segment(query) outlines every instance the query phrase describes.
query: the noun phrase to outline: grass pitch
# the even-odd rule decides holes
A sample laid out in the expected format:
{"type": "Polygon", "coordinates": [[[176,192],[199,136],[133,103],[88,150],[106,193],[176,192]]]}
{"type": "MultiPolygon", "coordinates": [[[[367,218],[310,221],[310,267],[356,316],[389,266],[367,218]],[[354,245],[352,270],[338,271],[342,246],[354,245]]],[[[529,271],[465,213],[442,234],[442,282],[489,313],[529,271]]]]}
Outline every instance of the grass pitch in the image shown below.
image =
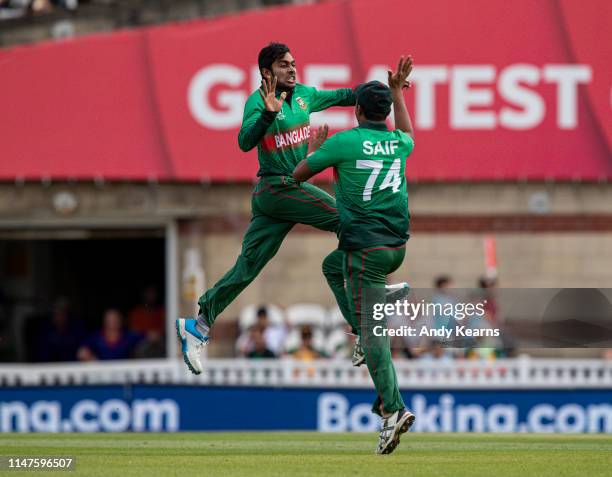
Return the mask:
{"type": "MultiPolygon", "coordinates": [[[[168,434],[136,433],[110,434],[0,434],[0,455],[46,456],[60,455],[76,457],[76,471],[72,473],[46,471],[41,475],[130,476],[309,476],[314,475],[337,476],[483,476],[490,477],[513,476],[612,476],[612,435],[447,434],[404,434],[400,445],[392,455],[374,456],[377,434],[330,434],[287,432],[269,433],[182,433],[168,434]]],[[[7,476],[32,475],[32,472],[4,471],[7,476]]]]}

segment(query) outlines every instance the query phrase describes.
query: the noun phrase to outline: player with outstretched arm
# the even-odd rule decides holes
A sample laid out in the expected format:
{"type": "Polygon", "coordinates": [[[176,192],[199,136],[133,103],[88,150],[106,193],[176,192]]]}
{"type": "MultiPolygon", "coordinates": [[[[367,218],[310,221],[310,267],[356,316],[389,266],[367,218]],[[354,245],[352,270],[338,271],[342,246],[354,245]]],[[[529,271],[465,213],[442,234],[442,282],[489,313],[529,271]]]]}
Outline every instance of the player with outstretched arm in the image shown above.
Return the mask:
{"type": "MultiPolygon", "coordinates": [[[[324,191],[311,184],[299,184],[291,176],[294,168],[307,154],[310,131],[309,118],[311,113],[335,106],[351,106],[356,103],[353,89],[343,88],[331,91],[322,91],[296,82],[296,63],[287,46],[280,43],[271,43],[259,52],[258,63],[262,78],[262,87],[252,94],[245,105],[243,121],[238,137],[239,146],[245,152],[257,147],[259,164],[258,181],[252,194],[252,219],[243,239],[242,250],[234,266],[210,289],[199,300],[199,316],[195,319],[177,319],[176,326],[185,362],[193,374],[200,374],[203,370],[200,358],[201,349],[208,341],[208,334],[217,317],[255,278],[270,259],[275,255],[288,232],[299,222],[325,231],[336,232],[339,223],[335,199],[324,191]]],[[[350,315],[344,287],[341,252],[333,252],[323,262],[323,272],[345,318],[350,315]]]]}
{"type": "Polygon", "coordinates": [[[346,283],[353,328],[359,330],[366,363],[378,394],[372,411],[382,416],[382,427],[376,453],[389,454],[399,445],[400,435],[408,430],[416,417],[406,409],[399,390],[388,338],[375,336],[371,308],[374,302],[385,302],[386,276],[398,269],[403,262],[409,226],[408,196],[405,175],[406,158],[414,148],[413,129],[403,96],[402,88],[409,85],[407,78],[412,69],[412,57],[401,57],[396,71],[388,73],[389,87],[377,81],[362,84],[355,89],[357,101],[355,112],[359,125],[353,129],[337,133],[327,140],[327,126],[320,128],[312,136],[307,157],[298,164],[293,174],[294,179],[301,183],[328,167],[334,167],[336,200],[340,218],[339,235],[339,249],[343,256],[343,272],[346,283]],[[389,130],[385,121],[393,104],[396,130],[389,130]]]}

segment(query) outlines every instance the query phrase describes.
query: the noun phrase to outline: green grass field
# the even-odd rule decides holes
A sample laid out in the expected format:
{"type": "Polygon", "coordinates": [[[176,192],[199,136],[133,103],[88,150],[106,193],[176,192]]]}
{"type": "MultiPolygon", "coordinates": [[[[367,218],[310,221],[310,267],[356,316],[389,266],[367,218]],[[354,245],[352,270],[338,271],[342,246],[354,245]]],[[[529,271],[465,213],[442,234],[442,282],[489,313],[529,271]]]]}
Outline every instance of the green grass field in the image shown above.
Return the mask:
{"type": "MultiPolygon", "coordinates": [[[[612,476],[612,436],[594,435],[578,435],[414,434],[404,435],[401,444],[393,454],[386,456],[373,455],[377,436],[373,434],[275,433],[76,434],[0,434],[0,455],[20,455],[39,456],[62,455],[76,457],[76,473],[46,471],[41,475],[132,476],[302,476],[318,475],[335,476],[481,476],[493,477],[510,476],[612,476]]],[[[32,475],[32,472],[10,471],[3,475],[32,475]]]]}

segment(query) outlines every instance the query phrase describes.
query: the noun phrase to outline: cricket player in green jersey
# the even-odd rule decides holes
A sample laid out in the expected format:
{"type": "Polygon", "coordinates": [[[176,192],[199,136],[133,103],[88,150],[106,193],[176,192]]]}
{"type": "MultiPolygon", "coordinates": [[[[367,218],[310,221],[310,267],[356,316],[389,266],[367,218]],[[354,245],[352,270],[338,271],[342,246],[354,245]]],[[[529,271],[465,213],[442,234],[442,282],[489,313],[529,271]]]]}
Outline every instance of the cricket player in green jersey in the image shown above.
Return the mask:
{"type": "MultiPolygon", "coordinates": [[[[243,121],[238,137],[239,146],[245,152],[257,147],[259,164],[258,181],[252,194],[252,219],[243,240],[242,250],[234,266],[210,289],[199,300],[199,316],[195,319],[177,319],[176,326],[186,364],[195,375],[203,372],[200,357],[201,348],[208,342],[208,333],[218,315],[249,285],[278,250],[284,238],[296,223],[308,224],[324,231],[337,232],[339,218],[334,197],[313,185],[297,183],[291,175],[298,162],[306,157],[310,132],[309,117],[311,113],[324,110],[333,106],[351,106],[356,103],[353,89],[345,88],[329,91],[322,91],[297,83],[295,61],[286,44],[272,43],[261,50],[258,60],[263,86],[250,96],[245,106],[243,121]]],[[[344,316],[349,316],[349,306],[344,287],[342,268],[342,254],[338,251],[328,255],[323,264],[323,271],[344,316]]]]}
{"type": "Polygon", "coordinates": [[[398,269],[404,258],[409,225],[408,196],[405,175],[406,158],[414,148],[413,130],[402,92],[412,67],[412,57],[401,57],[397,70],[389,73],[389,87],[375,80],[356,87],[357,104],[355,110],[359,127],[338,133],[326,140],[327,127],[321,128],[311,136],[308,157],[300,162],[293,173],[295,180],[301,183],[328,167],[334,167],[336,200],[340,218],[339,235],[339,249],[343,254],[343,271],[353,327],[359,330],[366,363],[378,395],[372,410],[383,418],[377,453],[386,454],[392,452],[399,443],[400,435],[408,430],[416,417],[406,409],[399,390],[395,369],[392,361],[389,339],[384,333],[384,321],[373,320],[373,304],[385,304],[385,287],[387,275],[398,269]],[[389,130],[385,122],[393,103],[396,129],[389,130]]]}

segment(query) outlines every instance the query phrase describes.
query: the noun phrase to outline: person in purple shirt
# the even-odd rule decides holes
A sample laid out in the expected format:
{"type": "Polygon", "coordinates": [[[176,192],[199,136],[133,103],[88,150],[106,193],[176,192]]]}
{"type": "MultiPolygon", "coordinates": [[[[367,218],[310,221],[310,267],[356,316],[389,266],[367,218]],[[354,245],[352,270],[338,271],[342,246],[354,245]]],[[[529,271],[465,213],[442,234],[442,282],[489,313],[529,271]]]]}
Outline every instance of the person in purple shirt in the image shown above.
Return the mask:
{"type": "Polygon", "coordinates": [[[103,360],[126,359],[131,358],[134,351],[137,346],[142,339],[142,336],[124,328],[123,323],[123,318],[120,312],[116,309],[111,308],[105,311],[103,322],[102,329],[90,336],[88,340],[81,346],[78,352],[78,359],[82,361],[103,360]]]}

